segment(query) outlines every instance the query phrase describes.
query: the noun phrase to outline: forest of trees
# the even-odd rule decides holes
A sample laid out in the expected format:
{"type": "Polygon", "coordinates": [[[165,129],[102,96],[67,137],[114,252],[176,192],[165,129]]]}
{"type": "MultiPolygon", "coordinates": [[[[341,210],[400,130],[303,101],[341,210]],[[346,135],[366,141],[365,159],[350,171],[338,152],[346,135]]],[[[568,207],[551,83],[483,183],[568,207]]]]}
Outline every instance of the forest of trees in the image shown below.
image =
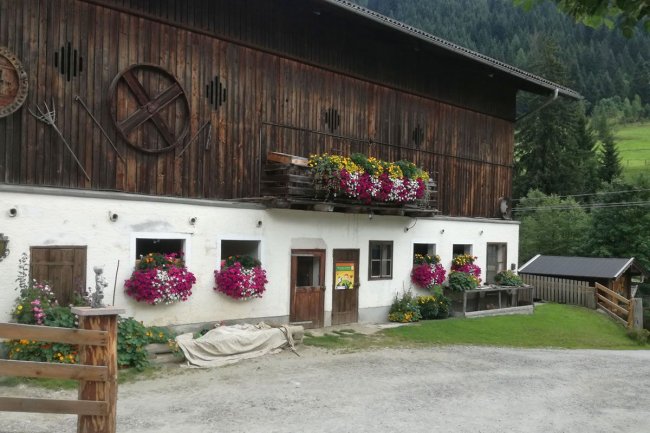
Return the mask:
{"type": "MultiPolygon", "coordinates": [[[[586,100],[578,102],[562,99],[518,122],[516,126],[514,193],[515,217],[521,221],[519,260],[523,263],[536,254],[618,257],[634,257],[650,271],[650,178],[624,179],[612,127],[650,119],[650,34],[640,23],[634,32],[621,30],[622,26],[591,28],[575,22],[558,9],[552,1],[535,0],[536,7],[528,10],[515,6],[516,0],[355,0],[359,4],[453,42],[498,59],[579,91],[586,100]]],[[[542,103],[546,98],[523,94],[518,100],[518,111],[523,112],[542,103]]]]}
{"type": "Polygon", "coordinates": [[[559,47],[558,58],[568,69],[568,78],[565,84],[583,95],[589,103],[588,111],[601,99],[619,97],[621,105],[627,99],[629,105],[638,97],[646,111],[644,117],[650,116],[650,34],[639,30],[629,40],[618,31],[613,31],[605,27],[594,29],[577,23],[559,11],[552,2],[544,3],[528,11],[514,5],[513,0],[354,0],[359,4],[470,49],[477,51],[525,70],[529,69],[531,55],[536,39],[540,35],[551,37],[559,47]]]}

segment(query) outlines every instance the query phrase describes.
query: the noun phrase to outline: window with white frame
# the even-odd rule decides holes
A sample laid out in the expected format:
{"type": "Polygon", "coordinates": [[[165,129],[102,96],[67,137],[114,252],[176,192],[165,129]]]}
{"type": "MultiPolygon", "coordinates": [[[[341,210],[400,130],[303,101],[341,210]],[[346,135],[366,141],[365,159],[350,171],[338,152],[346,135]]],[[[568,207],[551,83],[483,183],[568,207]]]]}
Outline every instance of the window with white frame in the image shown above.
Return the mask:
{"type": "Polygon", "coordinates": [[[170,254],[175,253],[180,257],[187,261],[189,236],[184,234],[166,233],[134,233],[132,236],[132,254],[135,261],[139,260],[144,256],[150,253],[170,254]]]}
{"type": "Polygon", "coordinates": [[[392,279],[393,243],[392,241],[370,241],[369,246],[369,280],[388,279],[392,279]]]}
{"type": "Polygon", "coordinates": [[[413,243],[413,256],[420,255],[425,256],[427,255],[432,257],[436,255],[436,244],[428,243],[413,243]]]}
{"type": "Polygon", "coordinates": [[[472,249],[473,249],[471,244],[455,244],[453,245],[453,249],[452,251],[453,257],[457,257],[457,256],[466,254],[471,255],[472,253],[472,249]]]}
{"type": "Polygon", "coordinates": [[[224,260],[231,256],[249,256],[259,260],[260,258],[260,240],[221,240],[221,260],[224,260]]]}

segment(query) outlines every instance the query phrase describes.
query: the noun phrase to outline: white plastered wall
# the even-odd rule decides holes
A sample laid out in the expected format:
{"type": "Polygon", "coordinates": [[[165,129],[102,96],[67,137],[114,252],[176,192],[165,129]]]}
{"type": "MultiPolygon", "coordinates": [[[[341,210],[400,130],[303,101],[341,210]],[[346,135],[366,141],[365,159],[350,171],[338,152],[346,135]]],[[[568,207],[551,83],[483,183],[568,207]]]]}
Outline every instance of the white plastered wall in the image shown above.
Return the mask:
{"type": "Polygon", "coordinates": [[[9,237],[11,253],[0,265],[0,321],[7,321],[14,301],[18,261],[22,252],[29,252],[30,246],[65,245],[87,245],[87,287],[94,286],[93,265],[104,265],[109,284],[104,299],[110,304],[115,294],[115,304],[146,324],[182,324],[266,317],[285,317],[289,316],[290,249],[326,249],[326,267],[325,318],[328,325],[332,302],[332,249],[357,247],[360,251],[360,277],[359,308],[360,312],[389,306],[395,294],[409,288],[413,243],[433,243],[446,269],[450,268],[453,244],[472,244],[479,265],[484,271],[486,249],[489,242],[507,243],[507,264],[518,263],[518,224],[499,220],[437,217],[414,219],[406,217],[335,213],[291,210],[267,210],[254,206],[236,208],[188,200],[150,200],[146,198],[123,200],[124,196],[96,193],[74,196],[44,194],[45,189],[30,189],[31,193],[0,191],[0,232],[9,237]],[[189,301],[172,305],[151,306],[136,302],[123,294],[123,283],[131,274],[134,264],[134,239],[140,235],[185,238],[187,267],[195,274],[197,281],[189,301]],[[269,280],[264,298],[244,302],[233,300],[214,291],[213,273],[221,257],[220,242],[224,240],[260,240],[260,256],[269,280]],[[393,240],[393,279],[368,281],[368,248],[370,240],[393,240]],[[8,211],[12,206],[19,210],[17,217],[10,217],[8,211]],[[119,215],[115,222],[109,221],[109,211],[119,215]],[[192,217],[198,218],[195,225],[189,224],[192,217]],[[115,279],[118,260],[119,270],[115,279]]]}

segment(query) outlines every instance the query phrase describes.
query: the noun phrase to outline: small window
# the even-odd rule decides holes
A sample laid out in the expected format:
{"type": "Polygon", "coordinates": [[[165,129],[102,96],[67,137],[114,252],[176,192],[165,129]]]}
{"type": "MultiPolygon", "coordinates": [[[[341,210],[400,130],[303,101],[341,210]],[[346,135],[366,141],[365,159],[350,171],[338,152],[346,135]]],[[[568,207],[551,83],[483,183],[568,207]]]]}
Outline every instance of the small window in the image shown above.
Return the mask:
{"type": "Polygon", "coordinates": [[[471,255],[472,253],[472,245],[470,244],[454,244],[453,247],[453,257],[455,257],[461,255],[467,254],[471,255]]]}
{"type": "Polygon", "coordinates": [[[369,279],[392,279],[392,273],[393,241],[370,241],[369,248],[370,252],[369,269],[369,279]]]}
{"type": "Polygon", "coordinates": [[[436,253],[436,245],[434,244],[422,243],[414,243],[413,250],[414,257],[417,254],[425,256],[424,255],[434,256],[436,253]]]}
{"type": "Polygon", "coordinates": [[[259,252],[260,240],[221,240],[221,260],[224,260],[231,256],[249,256],[259,260],[259,252]]]}
{"type": "Polygon", "coordinates": [[[155,253],[168,254],[175,253],[183,256],[185,249],[185,239],[145,238],[136,238],[136,260],[138,260],[142,257],[150,253],[155,253]]]}
{"type": "Polygon", "coordinates": [[[318,287],[320,279],[320,256],[297,256],[297,264],[296,287],[318,287]]]}

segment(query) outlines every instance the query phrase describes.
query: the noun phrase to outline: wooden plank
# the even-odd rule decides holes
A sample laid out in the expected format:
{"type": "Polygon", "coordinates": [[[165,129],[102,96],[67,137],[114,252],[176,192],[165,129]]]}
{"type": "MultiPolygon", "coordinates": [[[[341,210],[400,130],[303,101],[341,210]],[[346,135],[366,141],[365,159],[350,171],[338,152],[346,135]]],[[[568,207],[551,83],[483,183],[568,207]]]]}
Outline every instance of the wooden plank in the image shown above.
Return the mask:
{"type": "Polygon", "coordinates": [[[271,151],[267,153],[267,161],[279,163],[284,164],[291,164],[300,166],[304,167],[308,167],[308,158],[277,152],[271,151]]]}
{"type": "Polygon", "coordinates": [[[107,367],[103,366],[93,366],[65,364],[25,361],[5,360],[0,360],[0,376],[12,376],[42,378],[56,378],[77,380],[104,381],[107,377],[107,367]]]}
{"type": "Polygon", "coordinates": [[[596,289],[605,293],[622,302],[629,304],[629,299],[628,299],[612,290],[598,283],[595,283],[595,285],[596,289]]]}
{"type": "Polygon", "coordinates": [[[627,326],[627,321],[623,319],[617,315],[606,308],[602,307],[603,306],[598,305],[599,310],[604,312],[616,321],[623,325],[623,326],[627,326]]]}
{"type": "Polygon", "coordinates": [[[0,411],[21,412],[53,413],[60,414],[69,414],[103,416],[107,414],[108,406],[107,402],[95,401],[73,400],[61,400],[47,399],[25,398],[0,397],[0,411]]]}
{"type": "Polygon", "coordinates": [[[598,297],[599,301],[603,302],[609,306],[617,309],[627,316],[630,312],[626,309],[611,301],[607,298],[599,294],[597,294],[597,299],[598,297]]]}
{"type": "Polygon", "coordinates": [[[34,325],[28,325],[8,323],[0,323],[0,338],[15,339],[25,339],[29,340],[75,344],[99,346],[106,346],[108,343],[108,334],[106,331],[94,330],[87,330],[53,327],[49,327],[34,325]]]}

